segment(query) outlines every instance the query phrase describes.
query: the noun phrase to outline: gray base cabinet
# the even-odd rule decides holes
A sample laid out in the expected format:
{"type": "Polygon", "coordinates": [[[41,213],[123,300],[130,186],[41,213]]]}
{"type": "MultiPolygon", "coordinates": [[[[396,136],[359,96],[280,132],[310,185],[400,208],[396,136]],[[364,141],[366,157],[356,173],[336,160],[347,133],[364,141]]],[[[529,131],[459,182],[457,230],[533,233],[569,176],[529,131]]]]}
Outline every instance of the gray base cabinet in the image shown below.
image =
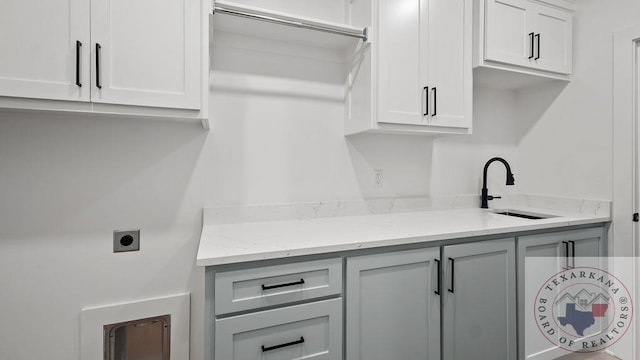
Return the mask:
{"type": "Polygon", "coordinates": [[[542,336],[525,339],[527,326],[535,326],[526,299],[535,298],[531,284],[543,284],[549,271],[556,273],[565,268],[593,265],[582,257],[601,257],[606,254],[605,227],[594,228],[551,232],[493,240],[471,239],[467,242],[453,240],[436,244],[425,243],[423,248],[393,247],[385,252],[374,249],[349,251],[310,258],[278,260],[257,264],[213,267],[206,270],[206,311],[207,319],[205,352],[207,360],[242,360],[253,359],[286,360],[312,359],[317,360],[450,360],[484,359],[499,360],[551,359],[563,355],[542,336]],[[527,259],[545,258],[545,272],[526,268],[527,259]]]}
{"type": "Polygon", "coordinates": [[[347,258],[346,285],[346,360],[413,360],[417,359],[440,360],[440,298],[437,293],[439,248],[432,248],[353,257],[347,258]]]}
{"type": "Polygon", "coordinates": [[[448,246],[443,247],[443,263],[444,267],[442,328],[443,332],[443,360],[478,359],[507,360],[516,359],[516,323],[516,283],[515,242],[513,238],[507,239],[448,246]]]}
{"type": "Polygon", "coordinates": [[[519,360],[529,360],[553,359],[566,354],[562,350],[552,344],[537,331],[537,326],[533,318],[531,307],[527,306],[531,299],[535,299],[539,284],[543,284],[549,276],[549,271],[556,273],[570,267],[593,266],[593,261],[588,261],[583,257],[604,257],[606,253],[605,227],[594,228],[518,237],[518,275],[519,327],[518,331],[519,347],[519,360]],[[533,271],[532,268],[545,266],[545,271],[533,271]],[[526,264],[529,257],[529,265],[526,264]]]}

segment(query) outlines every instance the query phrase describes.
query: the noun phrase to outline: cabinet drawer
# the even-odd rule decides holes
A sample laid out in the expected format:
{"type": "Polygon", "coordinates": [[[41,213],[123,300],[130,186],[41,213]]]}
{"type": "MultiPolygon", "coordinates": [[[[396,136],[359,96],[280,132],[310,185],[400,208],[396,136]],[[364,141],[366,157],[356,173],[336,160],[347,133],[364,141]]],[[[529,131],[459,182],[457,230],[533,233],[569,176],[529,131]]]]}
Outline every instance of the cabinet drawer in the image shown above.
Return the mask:
{"type": "Polygon", "coordinates": [[[238,360],[257,359],[280,360],[306,359],[323,360],[337,360],[342,359],[342,300],[338,298],[329,300],[271,310],[223,319],[216,320],[215,351],[215,360],[238,360]]]}
{"type": "Polygon", "coordinates": [[[215,273],[215,311],[217,315],[288,303],[303,300],[338,294],[342,293],[342,262],[340,258],[255,268],[215,273]]]}

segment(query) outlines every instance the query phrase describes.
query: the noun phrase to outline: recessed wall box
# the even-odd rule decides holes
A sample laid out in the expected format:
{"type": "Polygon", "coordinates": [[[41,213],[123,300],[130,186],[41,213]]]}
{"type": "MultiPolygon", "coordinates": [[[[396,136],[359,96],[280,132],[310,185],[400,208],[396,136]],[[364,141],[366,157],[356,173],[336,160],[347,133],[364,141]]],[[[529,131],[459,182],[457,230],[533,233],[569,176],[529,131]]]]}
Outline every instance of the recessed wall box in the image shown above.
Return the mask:
{"type": "Polygon", "coordinates": [[[155,360],[170,360],[170,340],[171,326],[170,315],[160,316],[106,325],[104,325],[104,360],[152,359],[155,360]]]}

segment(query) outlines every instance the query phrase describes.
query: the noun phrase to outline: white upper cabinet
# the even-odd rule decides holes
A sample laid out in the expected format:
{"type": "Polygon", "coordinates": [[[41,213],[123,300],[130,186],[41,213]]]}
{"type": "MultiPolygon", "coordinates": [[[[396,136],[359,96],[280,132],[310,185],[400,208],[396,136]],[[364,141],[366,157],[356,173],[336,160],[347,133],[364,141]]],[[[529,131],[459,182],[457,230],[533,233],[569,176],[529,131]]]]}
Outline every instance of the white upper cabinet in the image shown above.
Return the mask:
{"type": "Polygon", "coordinates": [[[0,60],[0,107],[34,109],[195,118],[206,118],[206,85],[208,77],[208,17],[209,5],[204,0],[53,0],[44,2],[32,0],[5,0],[0,3],[0,30],[5,35],[0,38],[3,54],[0,60]],[[14,38],[5,34],[17,34],[14,38]]]}
{"type": "Polygon", "coordinates": [[[421,40],[427,39],[427,0],[378,0],[378,24],[377,39],[379,71],[379,121],[389,123],[412,124],[422,124],[424,115],[426,90],[420,91],[426,86],[428,79],[428,53],[426,43],[421,45],[421,40]]]}
{"type": "Polygon", "coordinates": [[[2,53],[0,57],[0,96],[22,97],[59,100],[89,101],[90,93],[89,75],[90,29],[90,20],[89,16],[90,4],[87,0],[53,0],[47,1],[21,0],[3,0],[0,4],[0,46],[2,53]]]}
{"type": "Polygon", "coordinates": [[[564,80],[568,80],[572,70],[572,41],[573,13],[571,3],[565,4],[561,2],[544,3],[527,0],[486,0],[476,3],[475,14],[476,32],[474,62],[474,67],[497,69],[564,80]]]}
{"type": "Polygon", "coordinates": [[[431,0],[429,4],[429,44],[428,55],[429,73],[427,85],[430,85],[429,124],[433,126],[463,128],[471,130],[472,108],[472,69],[471,62],[472,54],[471,41],[472,5],[468,2],[457,0],[431,0]]]}
{"type": "Polygon", "coordinates": [[[485,44],[484,59],[499,62],[523,66],[529,66],[530,62],[529,58],[531,51],[528,45],[527,33],[531,32],[530,18],[528,8],[531,4],[526,0],[488,0],[486,4],[485,25],[485,44]]]}
{"type": "Polygon", "coordinates": [[[91,48],[93,68],[91,101],[98,103],[104,103],[194,109],[200,109],[200,82],[206,80],[200,74],[200,3],[196,0],[91,0],[91,48]]]}
{"type": "Polygon", "coordinates": [[[367,132],[433,134],[465,134],[471,132],[472,103],[472,33],[472,2],[467,0],[355,0],[349,3],[349,20],[352,25],[370,27],[371,41],[357,47],[350,69],[347,87],[347,102],[345,130],[346,135],[367,132]]]}
{"type": "Polygon", "coordinates": [[[573,15],[553,8],[542,6],[536,6],[534,10],[535,22],[536,26],[535,43],[536,52],[535,59],[535,64],[539,69],[568,75],[572,73],[572,39],[573,15]]]}

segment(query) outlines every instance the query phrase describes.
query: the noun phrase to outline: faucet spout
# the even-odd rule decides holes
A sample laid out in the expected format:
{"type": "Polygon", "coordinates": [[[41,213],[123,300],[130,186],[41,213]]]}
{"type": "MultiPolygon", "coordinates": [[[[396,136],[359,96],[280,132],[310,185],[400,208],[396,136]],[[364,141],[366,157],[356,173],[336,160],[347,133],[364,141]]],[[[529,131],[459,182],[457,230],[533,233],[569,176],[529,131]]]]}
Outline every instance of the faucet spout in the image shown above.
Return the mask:
{"type": "Polygon", "coordinates": [[[514,176],[508,163],[505,159],[498,157],[494,157],[487,161],[484,167],[483,174],[483,183],[481,199],[481,208],[488,208],[488,201],[493,199],[493,196],[488,195],[487,182],[487,172],[490,164],[496,161],[500,162],[505,166],[506,170],[506,185],[514,185],[515,181],[514,176]]]}

